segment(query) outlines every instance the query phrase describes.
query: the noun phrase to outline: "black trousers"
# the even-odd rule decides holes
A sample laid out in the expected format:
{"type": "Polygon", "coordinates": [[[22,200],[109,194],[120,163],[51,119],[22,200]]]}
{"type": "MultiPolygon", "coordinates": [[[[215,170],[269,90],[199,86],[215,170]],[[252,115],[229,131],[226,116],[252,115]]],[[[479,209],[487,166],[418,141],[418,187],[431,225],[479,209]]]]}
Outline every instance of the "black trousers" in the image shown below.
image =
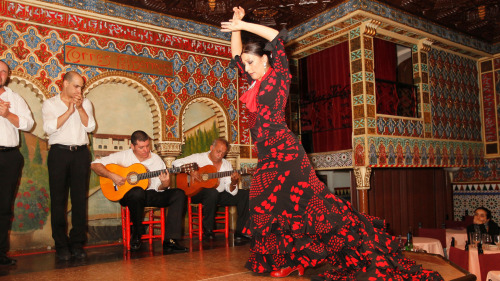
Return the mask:
{"type": "Polygon", "coordinates": [[[191,202],[196,204],[200,203],[203,204],[203,232],[209,232],[213,231],[215,222],[215,214],[217,210],[217,206],[236,206],[237,210],[237,224],[235,230],[237,232],[241,232],[249,218],[249,190],[243,189],[238,190],[238,193],[234,196],[225,191],[219,193],[215,188],[205,188],[191,198],[191,202]]]}
{"type": "Polygon", "coordinates": [[[72,151],[52,146],[49,152],[47,162],[49,174],[49,179],[51,206],[51,218],[52,236],[55,242],[56,249],[72,246],[79,247],[83,245],[86,241],[87,209],[87,201],[91,156],[89,150],[85,148],[76,151],[72,151]],[[68,193],[69,192],[72,206],[71,211],[72,215],[71,220],[72,224],[72,228],[69,233],[69,239],[67,234],[68,226],[66,213],[67,211],[68,193]]]}
{"type": "Polygon", "coordinates": [[[144,190],[140,187],[135,187],[130,189],[119,202],[123,206],[128,206],[130,213],[130,219],[134,226],[131,231],[131,235],[132,237],[140,235],[140,228],[136,227],[141,225],[144,217],[144,207],[168,207],[167,215],[166,217],[164,239],[181,239],[182,235],[183,217],[186,198],[184,191],[177,189],[167,189],[162,192],[158,192],[154,190],[144,190]]]}
{"type": "Polygon", "coordinates": [[[0,196],[0,256],[4,255],[7,253],[9,246],[8,240],[9,234],[9,230],[11,226],[11,219],[13,215],[13,205],[16,191],[24,162],[24,159],[18,148],[7,151],[0,151],[0,177],[1,181],[0,188],[1,195],[0,196]]]}

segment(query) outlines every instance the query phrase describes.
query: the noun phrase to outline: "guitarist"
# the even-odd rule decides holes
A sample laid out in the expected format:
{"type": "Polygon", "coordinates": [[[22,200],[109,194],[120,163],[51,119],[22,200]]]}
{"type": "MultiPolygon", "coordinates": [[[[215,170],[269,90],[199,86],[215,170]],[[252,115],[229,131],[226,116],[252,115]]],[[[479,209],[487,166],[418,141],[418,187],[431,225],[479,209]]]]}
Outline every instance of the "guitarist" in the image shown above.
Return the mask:
{"type": "MultiPolygon", "coordinates": [[[[123,206],[128,206],[133,224],[131,231],[130,247],[132,251],[136,251],[140,249],[142,243],[140,238],[142,222],[145,207],[169,207],[165,223],[165,228],[163,250],[165,254],[181,252],[185,252],[189,249],[182,246],[176,241],[182,237],[182,218],[186,199],[183,190],[169,189],[170,179],[168,172],[165,170],[165,173],[161,173],[159,177],[150,179],[150,186],[145,190],[137,186],[128,191],[119,202],[123,206]]],[[[136,163],[141,163],[150,171],[166,169],[166,165],[160,157],[150,151],[150,137],[143,131],[137,130],[131,136],[131,148],[127,150],[114,153],[102,158],[94,160],[91,165],[91,169],[100,176],[106,177],[112,180],[117,186],[125,184],[125,178],[109,171],[105,166],[109,164],[117,164],[126,167],[136,163]]]]}
{"type": "MultiPolygon", "coordinates": [[[[216,189],[212,188],[204,188],[190,199],[196,204],[200,203],[203,204],[203,235],[205,239],[215,239],[213,229],[215,222],[215,215],[217,210],[217,206],[236,206],[238,215],[234,238],[238,240],[248,240],[250,237],[242,233],[243,228],[248,220],[249,216],[249,191],[244,189],[238,189],[238,184],[240,177],[239,172],[235,172],[229,177],[219,178],[219,184],[216,189]]],[[[172,165],[176,167],[189,163],[197,163],[200,168],[207,165],[212,165],[216,167],[218,172],[230,171],[234,169],[229,162],[224,158],[229,150],[230,146],[227,140],[223,138],[219,138],[214,140],[208,152],[193,154],[184,158],[173,161],[172,165]]],[[[193,171],[189,174],[196,179],[201,180],[198,171],[193,171]]]]}

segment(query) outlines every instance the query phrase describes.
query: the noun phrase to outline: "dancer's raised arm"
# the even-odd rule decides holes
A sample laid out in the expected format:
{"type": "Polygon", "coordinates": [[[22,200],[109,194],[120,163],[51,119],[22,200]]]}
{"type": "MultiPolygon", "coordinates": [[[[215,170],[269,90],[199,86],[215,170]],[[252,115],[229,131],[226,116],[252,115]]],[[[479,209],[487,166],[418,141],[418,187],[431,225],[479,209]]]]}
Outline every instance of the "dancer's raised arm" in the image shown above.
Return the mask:
{"type": "Polygon", "coordinates": [[[232,32],[231,43],[232,52],[232,56],[241,55],[242,47],[241,35],[241,31],[244,30],[255,34],[264,38],[269,41],[271,41],[277,36],[279,32],[272,28],[262,25],[251,23],[246,22],[242,20],[245,14],[244,9],[240,7],[234,7],[233,10],[234,11],[233,18],[227,22],[221,22],[221,32],[232,32]]]}

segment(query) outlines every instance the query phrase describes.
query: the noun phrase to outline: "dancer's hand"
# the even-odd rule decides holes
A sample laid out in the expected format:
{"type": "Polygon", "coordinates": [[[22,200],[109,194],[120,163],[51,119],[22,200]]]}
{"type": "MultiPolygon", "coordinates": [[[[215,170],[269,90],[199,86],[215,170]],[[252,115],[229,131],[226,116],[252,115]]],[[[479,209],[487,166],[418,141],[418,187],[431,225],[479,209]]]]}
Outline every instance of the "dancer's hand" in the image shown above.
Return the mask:
{"type": "Polygon", "coordinates": [[[226,32],[241,31],[244,22],[241,20],[232,20],[232,19],[228,22],[222,22],[221,25],[221,30],[222,32],[226,32]]]}
{"type": "Polygon", "coordinates": [[[242,20],[245,14],[245,12],[243,8],[239,7],[234,7],[233,10],[234,11],[233,18],[231,19],[227,22],[222,22],[221,25],[221,31],[223,32],[227,32],[240,31],[242,28],[242,20]]]}
{"type": "Polygon", "coordinates": [[[244,9],[240,6],[232,8],[234,12],[233,16],[233,20],[242,20],[244,18],[245,14],[245,13],[244,9]]]}

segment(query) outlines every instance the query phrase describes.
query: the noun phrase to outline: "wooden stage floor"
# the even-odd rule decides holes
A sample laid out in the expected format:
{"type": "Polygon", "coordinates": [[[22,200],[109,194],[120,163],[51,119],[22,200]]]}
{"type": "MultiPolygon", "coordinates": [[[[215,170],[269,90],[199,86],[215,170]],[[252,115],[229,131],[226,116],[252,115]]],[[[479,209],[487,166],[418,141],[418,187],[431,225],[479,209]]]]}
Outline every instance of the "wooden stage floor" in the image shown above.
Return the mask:
{"type": "MultiPolygon", "coordinates": [[[[206,280],[235,280],[240,281],[257,280],[273,280],[277,281],[308,280],[329,269],[331,265],[325,264],[319,267],[306,269],[304,276],[299,277],[296,271],[286,278],[273,278],[266,274],[256,274],[248,270],[244,266],[249,256],[249,242],[237,243],[231,237],[227,240],[219,235],[216,240],[200,242],[196,239],[185,239],[180,243],[190,248],[190,252],[168,255],[163,255],[161,241],[155,241],[150,246],[146,241],[138,252],[128,252],[124,249],[122,244],[116,244],[86,247],[88,258],[81,260],[73,260],[66,262],[60,262],[56,260],[55,251],[47,251],[24,253],[16,253],[12,256],[17,260],[17,265],[10,267],[0,266],[0,281],[7,280],[42,280],[59,281],[84,280],[89,281],[98,280],[137,281],[143,280],[154,281],[158,280],[177,281],[206,280]]],[[[476,278],[459,278],[465,275],[440,257],[427,255],[421,256],[408,252],[409,257],[415,259],[418,263],[429,269],[438,270],[443,276],[445,280],[473,280],[476,278]]]]}
{"type": "Polygon", "coordinates": [[[308,280],[327,269],[318,268],[306,270],[305,275],[299,278],[295,271],[290,277],[275,279],[266,274],[256,274],[248,270],[244,266],[249,254],[249,243],[234,243],[232,238],[225,240],[222,236],[218,235],[216,240],[200,243],[196,240],[185,239],[180,243],[190,248],[191,252],[167,255],[162,255],[161,241],[154,241],[151,248],[147,242],[143,244],[140,251],[131,253],[123,250],[122,244],[86,247],[87,258],[79,261],[75,260],[64,262],[56,261],[54,251],[31,253],[14,254],[13,258],[17,259],[17,264],[12,267],[0,266],[0,280],[48,280],[52,281],[87,280],[110,280],[129,281],[146,280],[150,281],[163,280],[181,281],[200,280],[236,280],[240,281],[253,280],[308,280]]]}

